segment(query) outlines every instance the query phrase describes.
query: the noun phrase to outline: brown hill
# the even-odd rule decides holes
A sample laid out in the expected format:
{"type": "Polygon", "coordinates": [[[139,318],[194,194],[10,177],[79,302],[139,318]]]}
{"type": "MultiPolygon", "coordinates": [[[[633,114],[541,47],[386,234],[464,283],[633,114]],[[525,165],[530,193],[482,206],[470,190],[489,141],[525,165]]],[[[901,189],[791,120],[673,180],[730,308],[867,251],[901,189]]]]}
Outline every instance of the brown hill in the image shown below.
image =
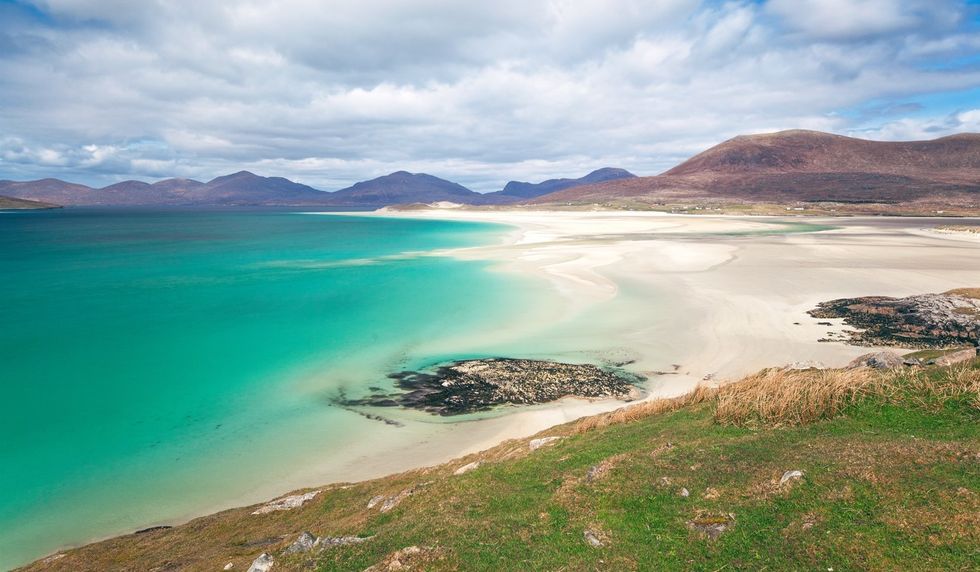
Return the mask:
{"type": "Polygon", "coordinates": [[[980,206],[980,134],[961,134],[928,141],[900,142],[878,142],[810,131],[795,130],[768,134],[736,137],[703,152],[658,176],[619,180],[569,189],[538,198],[532,203],[666,203],[696,201],[788,203],[792,202],[895,203],[913,202],[980,206]]]}

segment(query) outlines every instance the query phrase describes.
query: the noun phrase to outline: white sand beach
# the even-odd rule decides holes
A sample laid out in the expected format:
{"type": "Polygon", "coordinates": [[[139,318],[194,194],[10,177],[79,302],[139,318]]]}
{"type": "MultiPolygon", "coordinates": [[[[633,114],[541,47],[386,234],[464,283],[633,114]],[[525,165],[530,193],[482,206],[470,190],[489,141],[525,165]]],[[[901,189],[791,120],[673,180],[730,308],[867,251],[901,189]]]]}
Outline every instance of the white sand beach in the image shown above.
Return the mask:
{"type": "MultiPolygon", "coordinates": [[[[837,367],[872,349],[818,340],[845,328],[838,320],[829,326],[805,313],[823,300],[868,295],[908,295],[980,284],[980,247],[943,233],[923,232],[943,221],[906,218],[843,218],[829,219],[668,215],[654,212],[431,209],[426,211],[382,212],[367,215],[502,223],[516,227],[503,244],[446,251],[434,254],[493,261],[500,271],[534,273],[553,284],[557,303],[534,318],[534,324],[515,324],[514,331],[487,334],[486,341],[492,348],[524,355],[629,362],[627,368],[648,377],[648,399],[681,394],[701,383],[720,383],[768,367],[802,362],[837,367]]],[[[491,446],[506,439],[524,437],[560,423],[623,406],[623,402],[570,400],[473,422],[435,424],[423,434],[395,430],[355,456],[313,469],[303,483],[371,478],[395,471],[438,463],[491,446]]]]}

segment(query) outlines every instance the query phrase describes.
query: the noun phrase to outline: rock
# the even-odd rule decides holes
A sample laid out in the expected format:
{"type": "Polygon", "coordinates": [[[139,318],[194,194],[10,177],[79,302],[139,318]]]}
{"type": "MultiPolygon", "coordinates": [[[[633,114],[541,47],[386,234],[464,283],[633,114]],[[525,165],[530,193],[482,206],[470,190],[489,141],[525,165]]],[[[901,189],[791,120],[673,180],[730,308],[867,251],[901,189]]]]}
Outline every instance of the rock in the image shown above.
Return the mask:
{"type": "Polygon", "coordinates": [[[977,348],[967,348],[946,354],[935,359],[935,365],[940,366],[948,366],[974,359],[977,355],[977,348]]]}
{"type": "Polygon", "coordinates": [[[319,548],[329,548],[338,546],[342,546],[361,543],[371,539],[372,537],[343,536],[339,537],[319,537],[314,544],[314,547],[319,548]]]}
{"type": "Polygon", "coordinates": [[[690,496],[690,493],[688,489],[682,487],[679,492],[679,495],[686,498],[690,496]]]}
{"type": "Polygon", "coordinates": [[[922,361],[917,358],[911,358],[905,357],[903,360],[903,365],[910,367],[919,367],[923,365],[922,361]]]}
{"type": "Polygon", "coordinates": [[[228,562],[223,568],[224,571],[230,570],[234,568],[234,563],[232,562],[228,562]]]}
{"type": "Polygon", "coordinates": [[[383,561],[364,570],[364,572],[387,572],[394,571],[411,570],[414,564],[423,559],[431,549],[424,549],[417,546],[410,546],[389,554],[383,561]]]}
{"type": "Polygon", "coordinates": [[[453,475],[461,475],[473,470],[482,465],[481,461],[474,461],[458,468],[454,471],[453,475]]]}
{"type": "Polygon", "coordinates": [[[267,553],[263,553],[253,561],[247,572],[268,572],[272,569],[274,562],[273,557],[267,553]]]}
{"type": "Polygon", "coordinates": [[[420,488],[430,483],[423,483],[404,490],[395,495],[386,496],[384,495],[379,495],[371,498],[368,503],[367,508],[370,509],[376,506],[380,503],[380,512],[384,513],[390,511],[406,498],[414,494],[420,488]]]}
{"type": "Polygon", "coordinates": [[[322,490],[315,490],[304,494],[287,496],[264,505],[252,513],[254,515],[259,515],[277,511],[289,510],[297,508],[316,497],[322,490]]]}
{"type": "Polygon", "coordinates": [[[154,526],[138,530],[133,533],[135,534],[145,534],[165,530],[171,529],[174,527],[170,525],[161,525],[157,526],[154,526]]]}
{"type": "Polygon", "coordinates": [[[586,482],[592,482],[600,478],[605,471],[604,467],[600,464],[601,465],[595,465],[590,467],[586,474],[585,479],[586,482]]]}
{"type": "Polygon", "coordinates": [[[878,296],[834,300],[819,304],[809,315],[819,318],[843,318],[847,324],[860,330],[848,333],[852,341],[862,345],[897,345],[920,348],[940,348],[966,344],[975,345],[980,337],[980,299],[970,297],[951,292],[942,294],[926,294],[897,298],[878,296]]]}
{"type": "Polygon", "coordinates": [[[389,511],[396,507],[403,499],[413,494],[413,489],[407,489],[395,495],[387,498],[381,506],[380,512],[384,513],[389,511]]]}
{"type": "Polygon", "coordinates": [[[529,447],[531,451],[533,451],[562,439],[562,437],[558,436],[550,436],[541,438],[533,439],[529,442],[529,447]]]}
{"type": "Polygon", "coordinates": [[[805,361],[799,361],[790,363],[783,367],[783,371],[798,371],[814,369],[823,370],[821,369],[826,369],[826,365],[818,361],[809,360],[805,361]]]}
{"type": "Polygon", "coordinates": [[[789,482],[795,480],[804,478],[804,472],[800,470],[790,470],[785,472],[780,479],[779,485],[782,486],[789,482]]]}
{"type": "Polygon", "coordinates": [[[286,549],[284,553],[287,554],[293,554],[311,551],[319,540],[309,532],[303,532],[297,539],[297,540],[286,549]]]}
{"type": "Polygon", "coordinates": [[[700,516],[692,520],[687,523],[690,528],[702,534],[710,540],[715,540],[724,532],[734,524],[734,516],[730,514],[726,516],[700,516]]]}
{"type": "Polygon", "coordinates": [[[856,358],[848,364],[847,368],[851,369],[863,367],[868,367],[878,369],[889,369],[903,366],[904,358],[896,352],[888,351],[880,351],[862,355],[856,358]]]}
{"type": "Polygon", "coordinates": [[[418,409],[441,415],[456,415],[488,410],[497,405],[508,404],[516,405],[546,403],[570,396],[589,398],[616,398],[628,401],[640,396],[635,385],[644,379],[617,369],[605,369],[589,364],[574,364],[540,360],[499,358],[492,358],[451,362],[432,371],[405,371],[390,375],[400,392],[394,393],[375,392],[367,398],[351,400],[342,397],[335,401],[343,407],[364,406],[390,407],[395,406],[418,409]]]}
{"type": "Polygon", "coordinates": [[[598,532],[592,529],[586,529],[583,534],[586,541],[589,545],[596,548],[601,547],[605,544],[602,541],[598,532]]]}

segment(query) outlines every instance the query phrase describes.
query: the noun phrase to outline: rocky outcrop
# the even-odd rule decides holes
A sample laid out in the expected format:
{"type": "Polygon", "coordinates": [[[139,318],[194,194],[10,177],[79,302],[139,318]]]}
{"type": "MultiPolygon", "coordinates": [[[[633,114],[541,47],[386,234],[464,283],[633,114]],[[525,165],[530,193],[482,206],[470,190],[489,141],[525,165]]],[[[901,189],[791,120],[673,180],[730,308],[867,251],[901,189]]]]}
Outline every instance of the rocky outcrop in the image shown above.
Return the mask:
{"type": "Polygon", "coordinates": [[[296,495],[292,495],[270,502],[256,510],[251,514],[258,515],[277,511],[290,510],[299,507],[316,497],[322,490],[316,490],[307,493],[296,495]]]}
{"type": "Polygon", "coordinates": [[[549,436],[547,437],[537,438],[529,441],[529,449],[532,451],[536,450],[544,446],[552,444],[563,438],[559,436],[549,436]]]}
{"type": "Polygon", "coordinates": [[[481,467],[481,461],[475,461],[462,466],[461,466],[455,470],[453,474],[457,476],[462,475],[475,469],[481,467]]]}
{"type": "Polygon", "coordinates": [[[272,556],[266,553],[263,553],[253,561],[247,572],[269,572],[272,568],[274,564],[274,560],[272,556]]]}
{"type": "Polygon", "coordinates": [[[809,312],[814,318],[843,318],[844,322],[860,330],[850,334],[851,342],[862,345],[895,345],[914,348],[926,348],[947,347],[966,344],[977,345],[980,334],[980,299],[951,293],[917,295],[904,298],[895,298],[878,296],[832,300],[819,304],[817,308],[809,312]]]}
{"type": "Polygon", "coordinates": [[[902,366],[906,360],[900,355],[891,351],[882,351],[862,355],[856,358],[849,363],[847,367],[850,369],[862,367],[868,367],[876,369],[889,369],[902,366]]]}
{"type": "Polygon", "coordinates": [[[373,537],[344,536],[336,537],[317,537],[309,532],[304,532],[282,553],[286,555],[304,553],[323,550],[329,548],[354,544],[358,544],[366,541],[373,537]]]}
{"type": "Polygon", "coordinates": [[[431,484],[431,481],[415,485],[396,494],[392,495],[378,495],[370,499],[366,507],[370,509],[380,505],[380,512],[384,513],[393,509],[405,499],[415,494],[421,489],[431,484]]]}
{"type": "Polygon", "coordinates": [[[293,554],[297,553],[308,552],[312,550],[317,542],[317,538],[308,532],[303,532],[297,539],[297,540],[286,549],[284,553],[287,554],[293,554]]]}
{"type": "Polygon", "coordinates": [[[977,348],[967,348],[949,353],[936,358],[933,362],[934,365],[941,366],[948,366],[974,359],[977,355],[977,348]]]}
{"type": "Polygon", "coordinates": [[[573,364],[539,360],[499,358],[457,361],[440,367],[433,372],[406,371],[390,375],[401,393],[378,393],[358,400],[338,399],[338,404],[345,407],[356,406],[404,407],[418,409],[442,415],[456,415],[488,410],[495,406],[505,404],[531,404],[544,403],[571,396],[587,398],[614,398],[630,400],[640,396],[636,385],[643,379],[620,370],[605,369],[589,364],[573,364]]]}

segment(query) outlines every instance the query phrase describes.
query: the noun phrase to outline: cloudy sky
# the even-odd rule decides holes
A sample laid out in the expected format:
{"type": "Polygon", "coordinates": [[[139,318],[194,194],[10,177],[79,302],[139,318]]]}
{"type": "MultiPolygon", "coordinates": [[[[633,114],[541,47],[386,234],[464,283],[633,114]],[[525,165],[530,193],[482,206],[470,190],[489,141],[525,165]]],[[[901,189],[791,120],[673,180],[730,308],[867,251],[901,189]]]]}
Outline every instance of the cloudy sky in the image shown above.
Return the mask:
{"type": "Polygon", "coordinates": [[[600,166],[620,166],[641,174],[655,174],[698,151],[737,134],[803,127],[884,140],[931,138],[959,131],[980,131],[980,2],[961,0],[495,0],[481,3],[452,0],[0,0],[0,178],[22,180],[51,176],[100,186],[128,178],[151,180],[173,176],[208,178],[241,169],[288,177],[329,191],[402,168],[449,178],[480,191],[497,190],[507,181],[581,175],[600,166]]]}

